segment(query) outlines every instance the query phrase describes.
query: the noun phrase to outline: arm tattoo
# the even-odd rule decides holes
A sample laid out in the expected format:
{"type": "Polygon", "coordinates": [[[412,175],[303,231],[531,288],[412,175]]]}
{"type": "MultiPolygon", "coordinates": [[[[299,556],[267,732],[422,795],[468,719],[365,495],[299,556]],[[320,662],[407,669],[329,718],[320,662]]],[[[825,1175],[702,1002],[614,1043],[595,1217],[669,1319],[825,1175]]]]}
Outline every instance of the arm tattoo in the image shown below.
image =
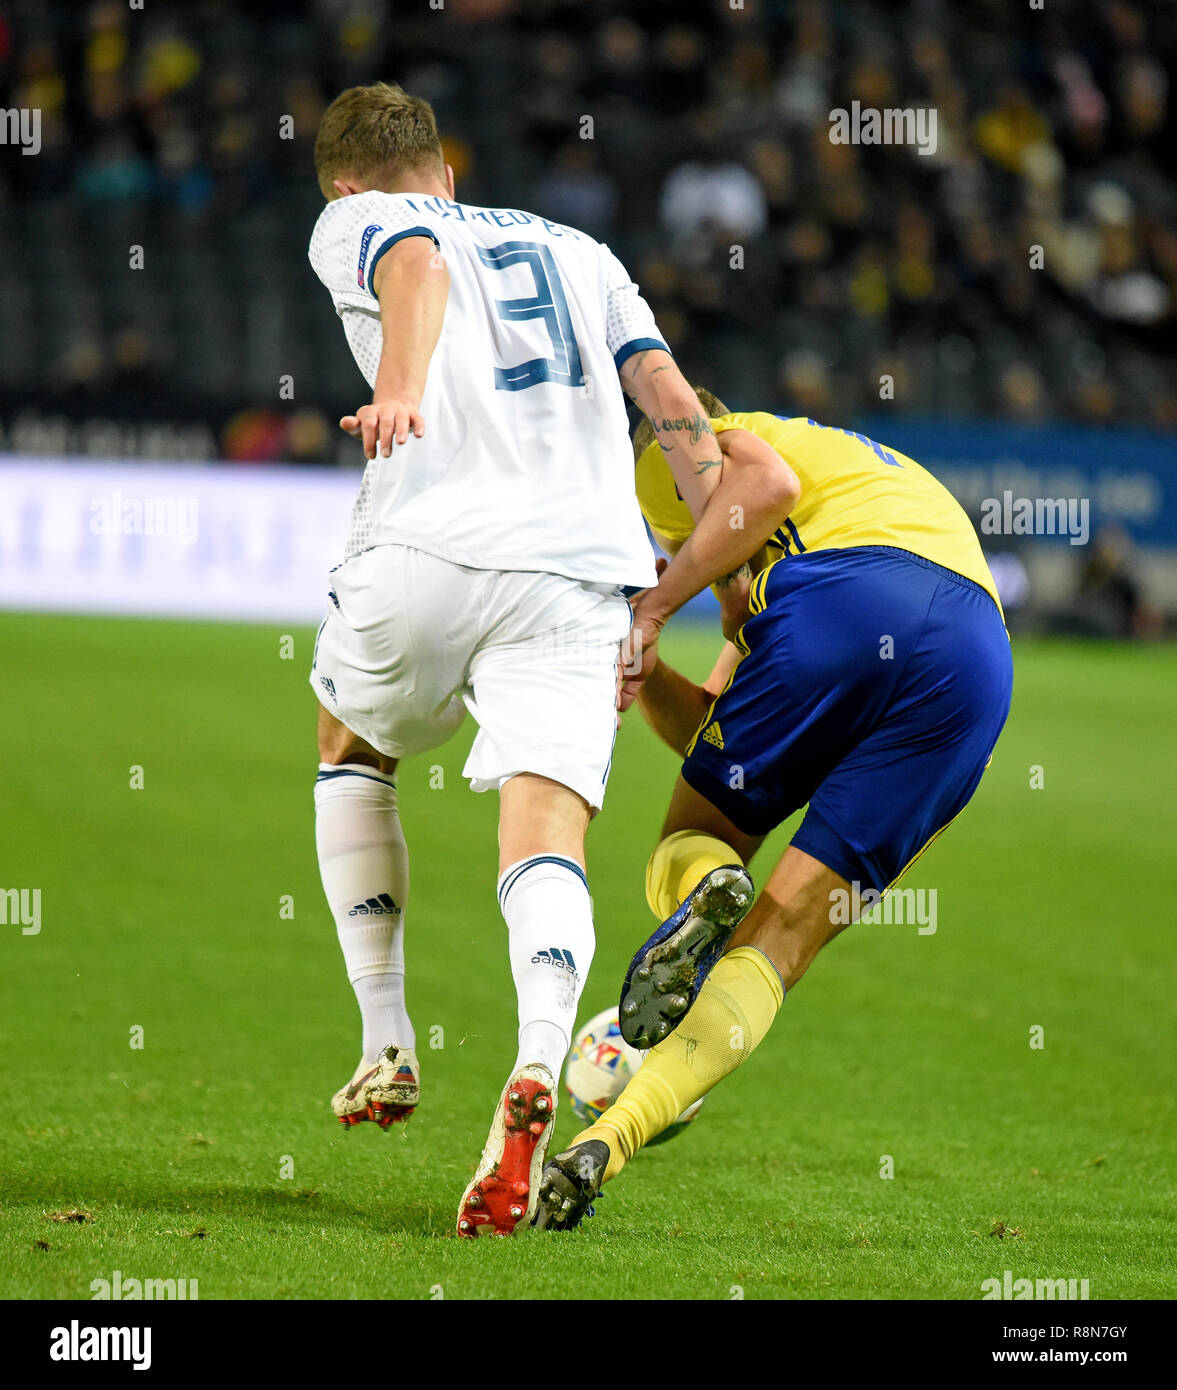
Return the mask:
{"type": "MultiPolygon", "coordinates": [[[[621,369],[621,374],[623,381],[637,376],[651,351],[661,351],[661,349],[643,349],[634,353],[626,360],[621,369]]],[[[663,364],[650,370],[649,375],[651,376],[670,369],[669,365],[663,364]]]]}
{"type": "Polygon", "coordinates": [[[713,437],[714,433],[709,420],[705,415],[696,412],[692,417],[665,418],[659,421],[651,420],[651,424],[657,434],[668,431],[690,430],[689,444],[694,445],[705,435],[713,437]]]}
{"type": "Polygon", "coordinates": [[[716,587],[726,589],[752,578],[751,564],[746,561],[740,568],[722,577],[716,581],[716,587]]]}
{"type": "Polygon", "coordinates": [[[638,388],[637,375],[645,358],[652,349],[642,349],[633,354],[626,360],[621,369],[620,376],[623,387],[628,395],[636,401],[638,388]]]}

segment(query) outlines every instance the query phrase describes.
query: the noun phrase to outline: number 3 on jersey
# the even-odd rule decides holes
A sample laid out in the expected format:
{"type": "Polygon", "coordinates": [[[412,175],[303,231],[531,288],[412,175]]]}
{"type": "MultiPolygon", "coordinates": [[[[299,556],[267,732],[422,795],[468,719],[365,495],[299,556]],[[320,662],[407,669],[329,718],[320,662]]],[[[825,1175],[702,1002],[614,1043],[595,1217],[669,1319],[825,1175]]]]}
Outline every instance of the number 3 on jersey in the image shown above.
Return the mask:
{"type": "Polygon", "coordinates": [[[488,268],[501,271],[518,264],[527,264],[535,284],[535,297],[494,301],[498,316],[508,324],[536,318],[542,319],[552,344],[553,356],[537,358],[508,367],[495,367],[495,389],[511,391],[522,390],[544,382],[578,388],[584,385],[582,365],[563,286],[555,260],[547,246],[527,241],[509,241],[490,248],[478,247],[479,257],[488,268]]]}

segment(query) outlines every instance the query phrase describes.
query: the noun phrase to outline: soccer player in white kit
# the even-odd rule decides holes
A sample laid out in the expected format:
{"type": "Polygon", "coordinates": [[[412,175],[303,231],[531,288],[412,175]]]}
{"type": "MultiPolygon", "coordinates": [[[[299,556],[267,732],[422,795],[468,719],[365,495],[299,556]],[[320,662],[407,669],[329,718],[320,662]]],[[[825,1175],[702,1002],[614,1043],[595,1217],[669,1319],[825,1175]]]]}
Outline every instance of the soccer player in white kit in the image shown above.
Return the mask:
{"type": "MultiPolygon", "coordinates": [[[[509,1234],[532,1218],[556,1103],[556,1085],[595,945],[583,850],[588,820],[601,807],[616,729],[617,655],[632,618],[622,587],[648,587],[656,577],[637,502],[621,381],[655,426],[686,502],[700,516],[721,481],[722,463],[705,413],[667,351],[649,309],[613,253],[585,234],[529,213],[459,204],[429,104],[385,83],[344,91],[323,116],[314,155],[326,204],[308,250],[313,268],[330,293],[373,401],[339,423],[363,441],[366,466],[344,561],[331,573],[328,614],[317,637],[310,680],[320,703],[316,835],[321,875],[363,1021],[362,1058],[354,1076],[332,1101],[340,1121],[389,1124],[410,1114],[421,1094],[414,1034],[405,1006],[403,940],[409,864],[393,779],[398,761],[444,743],[469,711],[480,726],[464,771],[474,790],[500,792],[498,895],[518,998],[518,1050],[478,1168],[459,1205],[459,1234],[509,1234]]],[[[748,558],[760,542],[732,531],[727,514],[708,517],[692,556],[674,562],[683,600],[748,558]]],[[[656,633],[641,635],[639,660],[650,660],[656,633]]]]}

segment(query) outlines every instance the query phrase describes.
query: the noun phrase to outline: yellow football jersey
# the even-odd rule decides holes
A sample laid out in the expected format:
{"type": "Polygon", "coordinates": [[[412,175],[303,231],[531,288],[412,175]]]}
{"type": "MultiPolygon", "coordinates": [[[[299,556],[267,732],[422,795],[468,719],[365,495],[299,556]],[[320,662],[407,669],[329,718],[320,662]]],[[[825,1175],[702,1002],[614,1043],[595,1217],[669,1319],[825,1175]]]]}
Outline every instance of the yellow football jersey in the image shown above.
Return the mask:
{"type": "MultiPolygon", "coordinates": [[[[791,466],[801,482],[801,497],[788,519],[768,543],[769,560],[810,551],[886,545],[906,550],[971,579],[989,592],[1001,608],[996,587],[970,519],[946,487],[915,461],[858,433],[799,417],[784,419],[764,412],[732,413],[712,420],[713,430],[744,429],[771,444],[791,466]]],[[[653,530],[670,541],[684,541],[693,529],[693,520],[677,489],[659,445],[654,441],[637,459],[636,490],[641,510],[653,530]]]]}

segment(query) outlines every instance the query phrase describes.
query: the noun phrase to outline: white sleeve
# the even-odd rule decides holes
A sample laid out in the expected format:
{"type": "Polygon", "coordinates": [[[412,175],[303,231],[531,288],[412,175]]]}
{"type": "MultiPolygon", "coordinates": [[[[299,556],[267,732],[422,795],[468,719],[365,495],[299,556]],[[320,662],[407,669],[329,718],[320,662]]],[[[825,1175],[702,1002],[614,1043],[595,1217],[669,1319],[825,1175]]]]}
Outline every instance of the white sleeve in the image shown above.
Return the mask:
{"type": "Polygon", "coordinates": [[[618,371],[630,356],[639,351],[655,348],[669,351],[656,323],[653,313],[618,258],[606,247],[602,246],[606,280],[606,331],[607,345],[618,371]]]}
{"type": "Polygon", "coordinates": [[[378,302],[371,287],[375,268],[382,256],[395,244],[406,237],[425,236],[439,244],[436,232],[421,215],[395,195],[361,194],[341,198],[327,205],[315,226],[308,253],[313,269],[338,304],[373,310],[378,302]]]}

